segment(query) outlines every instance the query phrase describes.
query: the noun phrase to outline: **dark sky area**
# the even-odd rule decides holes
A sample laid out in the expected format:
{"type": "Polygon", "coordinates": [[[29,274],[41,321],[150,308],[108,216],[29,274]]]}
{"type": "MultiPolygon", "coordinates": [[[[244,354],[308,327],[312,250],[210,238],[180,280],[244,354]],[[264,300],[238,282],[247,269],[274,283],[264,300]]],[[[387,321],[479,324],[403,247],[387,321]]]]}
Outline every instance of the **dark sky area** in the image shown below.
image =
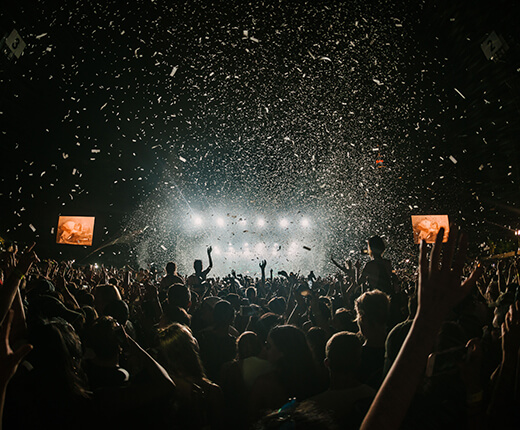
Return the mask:
{"type": "Polygon", "coordinates": [[[117,241],[102,250],[105,260],[116,263],[128,259],[164,261],[181,248],[179,241],[187,239],[182,227],[192,213],[257,214],[310,214],[328,252],[340,255],[359,248],[372,233],[385,236],[392,255],[401,258],[414,253],[409,216],[416,214],[447,214],[466,229],[477,246],[490,239],[514,239],[511,229],[520,228],[519,116],[520,112],[520,4],[515,1],[348,1],[143,1],[48,1],[20,0],[1,7],[1,35],[17,30],[27,45],[20,59],[7,59],[7,51],[0,54],[0,123],[2,156],[0,236],[8,240],[37,241],[41,255],[83,259],[96,248],[117,241]],[[56,221],[59,215],[87,215],[96,217],[93,249],[54,244],[56,221]],[[486,59],[480,45],[492,31],[503,37],[509,48],[496,62],[486,59]]]}

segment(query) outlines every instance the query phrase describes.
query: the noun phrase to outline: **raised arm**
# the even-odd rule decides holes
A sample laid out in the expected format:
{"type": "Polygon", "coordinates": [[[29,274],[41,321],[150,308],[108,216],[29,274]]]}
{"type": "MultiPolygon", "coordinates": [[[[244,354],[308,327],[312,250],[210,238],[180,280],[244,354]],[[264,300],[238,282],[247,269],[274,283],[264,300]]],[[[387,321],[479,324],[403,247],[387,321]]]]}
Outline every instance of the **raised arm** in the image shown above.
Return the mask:
{"type": "Polygon", "coordinates": [[[458,254],[454,260],[458,233],[456,229],[451,229],[448,241],[441,259],[442,241],[445,229],[441,228],[438,234],[430,256],[427,256],[426,244],[423,240],[420,247],[419,266],[418,309],[410,331],[395,361],[376,396],[361,426],[361,430],[390,429],[400,428],[416,390],[422,379],[428,356],[432,349],[442,323],[449,311],[467,295],[480,275],[481,269],[480,264],[465,282],[461,282],[462,269],[466,255],[467,243],[465,235],[461,234],[458,254]]]}
{"type": "Polygon", "coordinates": [[[213,266],[212,255],[211,257],[212,252],[212,248],[210,245],[207,249],[207,253],[209,262],[208,269],[211,269],[213,266]]]}
{"type": "Polygon", "coordinates": [[[341,265],[331,256],[330,259],[333,264],[339,269],[345,273],[348,273],[348,271],[346,267],[341,265]]]}
{"type": "Polygon", "coordinates": [[[27,274],[33,262],[39,261],[33,250],[35,244],[30,245],[17,261],[15,254],[9,254],[8,257],[10,261],[7,268],[8,275],[0,291],[0,324],[3,322],[8,312],[12,305],[22,280],[27,274]]]}

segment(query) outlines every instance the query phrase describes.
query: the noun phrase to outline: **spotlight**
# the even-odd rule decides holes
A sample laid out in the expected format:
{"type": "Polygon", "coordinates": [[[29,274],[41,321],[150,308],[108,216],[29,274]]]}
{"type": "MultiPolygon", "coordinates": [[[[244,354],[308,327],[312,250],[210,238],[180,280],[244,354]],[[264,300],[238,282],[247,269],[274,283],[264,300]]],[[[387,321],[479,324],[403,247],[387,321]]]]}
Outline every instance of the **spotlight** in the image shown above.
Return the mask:
{"type": "Polygon", "coordinates": [[[221,251],[219,247],[218,246],[214,246],[213,249],[214,254],[216,255],[220,255],[221,253],[221,251]]]}
{"type": "Polygon", "coordinates": [[[193,217],[193,221],[194,225],[199,226],[201,226],[203,224],[203,220],[201,216],[196,215],[193,217]]]}
{"type": "Polygon", "coordinates": [[[259,218],[257,221],[257,223],[256,223],[258,227],[263,227],[265,224],[265,220],[263,218],[259,218]]]}
{"type": "Polygon", "coordinates": [[[287,228],[289,225],[289,221],[286,219],[284,218],[280,220],[280,223],[279,223],[282,228],[287,228]]]}
{"type": "Polygon", "coordinates": [[[223,218],[222,217],[218,217],[220,218],[217,218],[216,222],[219,227],[223,227],[225,224],[225,222],[223,218]]]}
{"type": "Polygon", "coordinates": [[[302,227],[306,228],[310,226],[310,222],[307,218],[303,218],[300,223],[302,227]]]}

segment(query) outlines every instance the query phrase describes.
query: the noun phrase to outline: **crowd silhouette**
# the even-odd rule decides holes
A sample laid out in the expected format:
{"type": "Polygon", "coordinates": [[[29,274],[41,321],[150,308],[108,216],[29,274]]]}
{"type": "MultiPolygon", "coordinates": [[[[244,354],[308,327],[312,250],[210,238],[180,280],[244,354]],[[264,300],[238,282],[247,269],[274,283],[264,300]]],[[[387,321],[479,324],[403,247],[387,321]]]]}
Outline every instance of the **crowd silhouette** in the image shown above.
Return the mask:
{"type": "Polygon", "coordinates": [[[3,250],[1,261],[0,316],[2,337],[0,350],[1,422],[5,429],[61,428],[288,429],[362,429],[519,428],[519,395],[520,304],[518,300],[520,259],[513,257],[486,266],[466,261],[467,236],[452,225],[447,243],[441,243],[445,232],[441,228],[433,247],[421,242],[416,273],[406,273],[383,257],[385,243],[377,235],[367,241],[372,259],[363,266],[354,262],[334,263],[339,272],[322,277],[303,276],[282,270],[278,276],[266,276],[268,261],[260,261],[261,277],[256,278],[234,273],[223,278],[211,277],[213,261],[208,247],[209,265],[204,270],[202,260],[195,260],[193,275],[178,274],[176,262],[168,262],[163,275],[144,269],[83,266],[71,262],[39,261],[34,244],[22,251],[13,246],[3,250]]]}

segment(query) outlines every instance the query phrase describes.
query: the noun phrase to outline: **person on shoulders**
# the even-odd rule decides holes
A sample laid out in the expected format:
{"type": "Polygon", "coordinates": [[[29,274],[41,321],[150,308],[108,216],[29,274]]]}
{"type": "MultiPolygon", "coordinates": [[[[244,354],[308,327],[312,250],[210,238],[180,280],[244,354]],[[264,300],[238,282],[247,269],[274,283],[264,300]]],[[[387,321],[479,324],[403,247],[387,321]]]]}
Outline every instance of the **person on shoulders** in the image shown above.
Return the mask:
{"type": "Polygon", "coordinates": [[[368,241],[368,250],[369,254],[373,259],[365,264],[357,283],[361,285],[367,281],[370,290],[379,290],[384,292],[389,295],[393,293],[392,280],[392,268],[390,260],[386,259],[382,257],[386,247],[381,237],[377,236],[373,236],[368,241]]]}

